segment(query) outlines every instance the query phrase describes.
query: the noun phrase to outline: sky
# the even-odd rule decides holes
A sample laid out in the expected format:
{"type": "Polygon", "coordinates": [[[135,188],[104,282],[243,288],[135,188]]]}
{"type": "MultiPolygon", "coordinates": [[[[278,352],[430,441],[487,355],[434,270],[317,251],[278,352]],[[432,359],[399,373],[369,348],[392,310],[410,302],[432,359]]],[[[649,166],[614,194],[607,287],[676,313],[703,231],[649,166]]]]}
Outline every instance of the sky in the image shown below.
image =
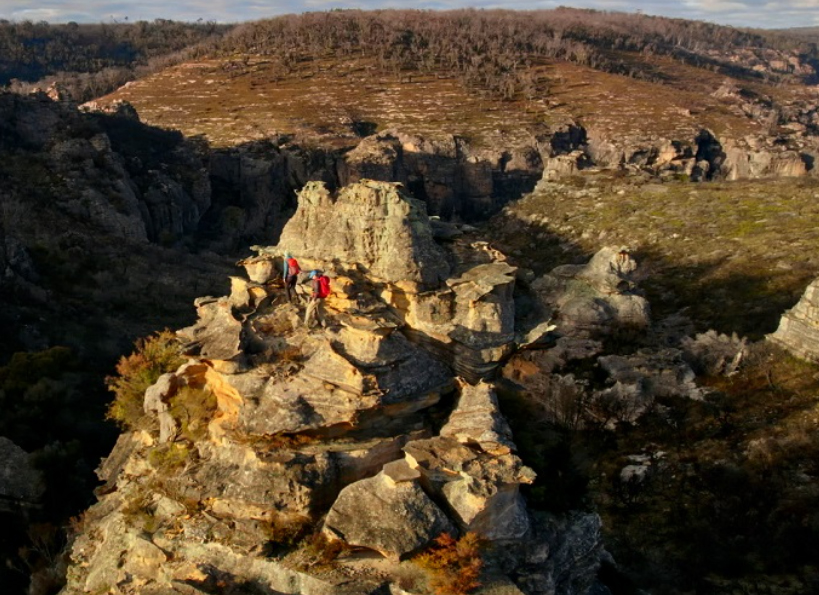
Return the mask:
{"type": "Polygon", "coordinates": [[[31,20],[58,23],[73,21],[83,23],[151,21],[157,18],[186,21],[209,21],[232,23],[262,19],[284,14],[345,8],[364,9],[403,8],[441,10],[469,7],[526,10],[547,9],[565,6],[623,12],[641,12],[645,14],[705,21],[738,27],[777,28],[819,26],[819,0],[656,0],[638,1],[616,0],[518,0],[507,2],[484,0],[213,0],[142,0],[138,2],[119,0],[0,0],[0,18],[15,21],[31,20]]]}

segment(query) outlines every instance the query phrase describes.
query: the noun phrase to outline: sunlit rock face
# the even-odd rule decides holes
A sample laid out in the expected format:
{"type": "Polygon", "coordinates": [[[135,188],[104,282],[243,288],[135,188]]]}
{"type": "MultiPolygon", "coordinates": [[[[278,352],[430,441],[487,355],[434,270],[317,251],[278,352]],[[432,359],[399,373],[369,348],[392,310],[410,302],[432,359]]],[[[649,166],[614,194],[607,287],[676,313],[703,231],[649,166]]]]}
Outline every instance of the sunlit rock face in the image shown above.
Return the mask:
{"type": "Polygon", "coordinates": [[[430,546],[439,535],[474,532],[498,547],[509,574],[490,579],[514,590],[510,576],[521,577],[539,593],[571,573],[573,582],[590,585],[603,551],[595,519],[555,521],[547,531],[542,518],[534,522],[520,488],[535,481],[535,473],[521,460],[491,381],[483,381],[515,347],[515,268],[486,243],[468,239],[456,228],[439,244],[421,206],[394,184],[361,182],[332,195],[320,184],[311,184],[301,193],[299,210],[285,228],[279,246],[257,247],[258,256],[242,261],[249,278],[232,277],[230,296],[197,299],[198,322],[177,332],[189,362],[159,378],[144,394],[144,413],[121,438],[98,472],[105,483],[98,502],[85,515],[85,528],[73,545],[66,595],[106,590],[115,593],[208,593],[219,581],[283,593],[376,593],[406,577],[402,561],[430,546]],[[321,269],[332,278],[325,327],[307,328],[304,319],[309,282],[288,302],[279,278],[284,251],[293,252],[304,270],[321,269]],[[307,532],[319,535],[328,548],[349,548],[366,553],[364,559],[337,559],[331,568],[314,573],[315,540],[299,541],[307,532]],[[576,569],[553,566],[545,575],[538,568],[580,540],[589,559],[576,569]]]}

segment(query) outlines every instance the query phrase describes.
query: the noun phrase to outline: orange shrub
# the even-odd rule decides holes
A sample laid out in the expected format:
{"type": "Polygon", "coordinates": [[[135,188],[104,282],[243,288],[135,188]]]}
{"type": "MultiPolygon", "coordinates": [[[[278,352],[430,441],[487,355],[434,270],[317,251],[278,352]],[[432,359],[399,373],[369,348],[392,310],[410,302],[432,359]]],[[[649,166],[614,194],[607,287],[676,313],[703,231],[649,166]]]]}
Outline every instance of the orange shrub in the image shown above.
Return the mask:
{"type": "Polygon", "coordinates": [[[130,355],[121,357],[116,366],[117,375],[106,377],[106,386],[116,395],[109,408],[106,416],[125,428],[136,429],[144,415],[143,408],[144,391],[153,384],[162,374],[176,370],[186,360],[181,354],[180,346],[173,332],[166,329],[146,338],[140,339],[136,342],[136,350],[130,355]]]}
{"type": "Polygon", "coordinates": [[[415,558],[415,562],[427,575],[436,595],[465,595],[481,585],[478,580],[483,564],[480,552],[483,540],[475,533],[469,531],[458,540],[445,532],[435,539],[435,544],[415,558]]]}

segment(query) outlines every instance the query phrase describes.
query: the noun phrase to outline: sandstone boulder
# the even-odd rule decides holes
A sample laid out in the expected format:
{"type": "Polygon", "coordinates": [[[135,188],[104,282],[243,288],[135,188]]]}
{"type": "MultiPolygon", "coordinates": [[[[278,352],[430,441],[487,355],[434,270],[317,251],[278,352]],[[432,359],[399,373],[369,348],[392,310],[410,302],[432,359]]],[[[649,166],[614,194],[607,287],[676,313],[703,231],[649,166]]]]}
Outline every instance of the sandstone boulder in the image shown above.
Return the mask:
{"type": "Polygon", "coordinates": [[[503,455],[512,452],[515,448],[510,427],[500,412],[497,397],[491,385],[483,381],[476,385],[462,383],[456,407],[451,414],[447,422],[440,431],[440,436],[453,438],[463,444],[476,445],[482,450],[491,454],[503,455]]]}
{"type": "Polygon", "coordinates": [[[403,317],[408,326],[407,335],[446,362],[460,375],[473,382],[492,373],[500,360],[511,352],[515,335],[514,304],[515,268],[502,261],[476,265],[464,271],[459,277],[447,280],[448,289],[412,295],[389,288],[381,294],[403,317]]]}
{"type": "Polygon", "coordinates": [[[198,298],[195,303],[199,319],[195,325],[177,331],[177,335],[186,343],[185,348],[187,353],[209,359],[229,361],[240,356],[245,338],[242,323],[234,316],[229,298],[219,298],[198,298]]]}
{"type": "Polygon", "coordinates": [[[159,437],[159,441],[163,443],[167,442],[175,437],[178,428],[175,420],[169,410],[168,402],[169,398],[175,394],[177,387],[177,376],[171,373],[165,373],[152,386],[147,389],[144,396],[143,407],[146,414],[155,414],[158,418],[160,430],[159,437]]]}
{"type": "Polygon", "coordinates": [[[403,448],[410,467],[419,471],[424,485],[440,500],[446,502],[448,509],[462,530],[476,532],[491,540],[519,539],[528,532],[529,522],[524,502],[519,492],[520,484],[534,482],[534,472],[523,465],[518,457],[512,454],[492,455],[460,444],[451,438],[437,437],[432,439],[412,441],[403,448]]]}
{"type": "Polygon", "coordinates": [[[386,557],[397,559],[412,553],[427,545],[443,532],[454,533],[454,528],[446,516],[424,492],[416,481],[395,481],[383,472],[374,477],[357,482],[344,488],[330,510],[324,524],[325,531],[353,546],[364,547],[377,551],[386,557]]]}
{"type": "Polygon", "coordinates": [[[595,337],[623,330],[644,330],[649,324],[649,306],[645,298],[635,293],[637,277],[637,264],[626,249],[606,247],[601,250],[585,265],[564,265],[535,280],[531,286],[543,310],[554,317],[554,321],[560,334],[581,337],[595,337]]]}

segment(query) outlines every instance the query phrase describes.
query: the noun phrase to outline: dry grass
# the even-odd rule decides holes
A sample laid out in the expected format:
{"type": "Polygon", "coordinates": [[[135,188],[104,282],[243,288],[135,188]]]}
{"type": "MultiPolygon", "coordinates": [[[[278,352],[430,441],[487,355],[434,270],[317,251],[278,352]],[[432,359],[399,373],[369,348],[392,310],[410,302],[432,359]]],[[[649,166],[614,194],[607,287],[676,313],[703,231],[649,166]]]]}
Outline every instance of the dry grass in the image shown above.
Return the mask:
{"type": "MultiPolygon", "coordinates": [[[[731,109],[724,101],[710,96],[727,77],[658,56],[644,56],[624,53],[614,56],[623,62],[638,61],[655,73],[662,84],[602,72],[567,62],[541,60],[530,67],[540,92],[530,99],[507,101],[486,98],[486,94],[464,88],[458,80],[433,74],[398,74],[380,70],[371,58],[305,60],[296,64],[291,72],[285,74],[279,62],[258,55],[231,59],[216,59],[179,65],[132,83],[102,99],[102,104],[119,98],[133,103],[145,123],[180,130],[188,136],[202,135],[216,146],[227,146],[280,135],[294,136],[298,141],[332,147],[349,146],[358,142],[351,121],[367,122],[378,131],[394,128],[424,136],[453,134],[468,138],[478,146],[506,146],[524,139],[531,142],[531,133],[572,120],[615,138],[627,135],[640,138],[663,137],[691,140],[702,127],[737,136],[765,132],[764,126],[731,109]]],[[[744,81],[741,86],[784,102],[809,92],[801,87],[774,87],[744,81]]]]}
{"type": "Polygon", "coordinates": [[[222,60],[212,60],[182,65],[130,84],[101,101],[123,99],[133,103],[145,123],[180,130],[187,135],[204,135],[214,146],[228,146],[277,135],[293,135],[300,139],[328,146],[354,145],[358,140],[351,127],[352,120],[374,123],[379,131],[396,127],[403,131],[433,136],[443,132],[469,137],[480,142],[499,135],[521,134],[547,117],[546,105],[538,101],[502,102],[467,92],[457,80],[427,75],[401,76],[379,71],[369,59],[319,60],[300,63],[287,77],[281,73],[278,64],[260,57],[249,57],[246,64],[222,60]]]}
{"type": "Polygon", "coordinates": [[[813,515],[819,493],[815,480],[819,410],[817,406],[817,366],[793,358],[770,346],[756,345],[741,373],[731,378],[714,378],[706,382],[714,393],[704,402],[676,402],[674,415],[658,415],[642,421],[639,426],[619,436],[618,449],[596,457],[595,497],[607,531],[607,541],[619,563],[643,585],[653,583],[658,592],[779,593],[790,595],[812,591],[819,577],[813,564],[819,541],[813,515]],[[666,454],[647,480],[633,485],[618,485],[619,473],[631,453],[661,451],[666,454]],[[757,585],[755,590],[741,590],[744,583],[757,585]]]}

